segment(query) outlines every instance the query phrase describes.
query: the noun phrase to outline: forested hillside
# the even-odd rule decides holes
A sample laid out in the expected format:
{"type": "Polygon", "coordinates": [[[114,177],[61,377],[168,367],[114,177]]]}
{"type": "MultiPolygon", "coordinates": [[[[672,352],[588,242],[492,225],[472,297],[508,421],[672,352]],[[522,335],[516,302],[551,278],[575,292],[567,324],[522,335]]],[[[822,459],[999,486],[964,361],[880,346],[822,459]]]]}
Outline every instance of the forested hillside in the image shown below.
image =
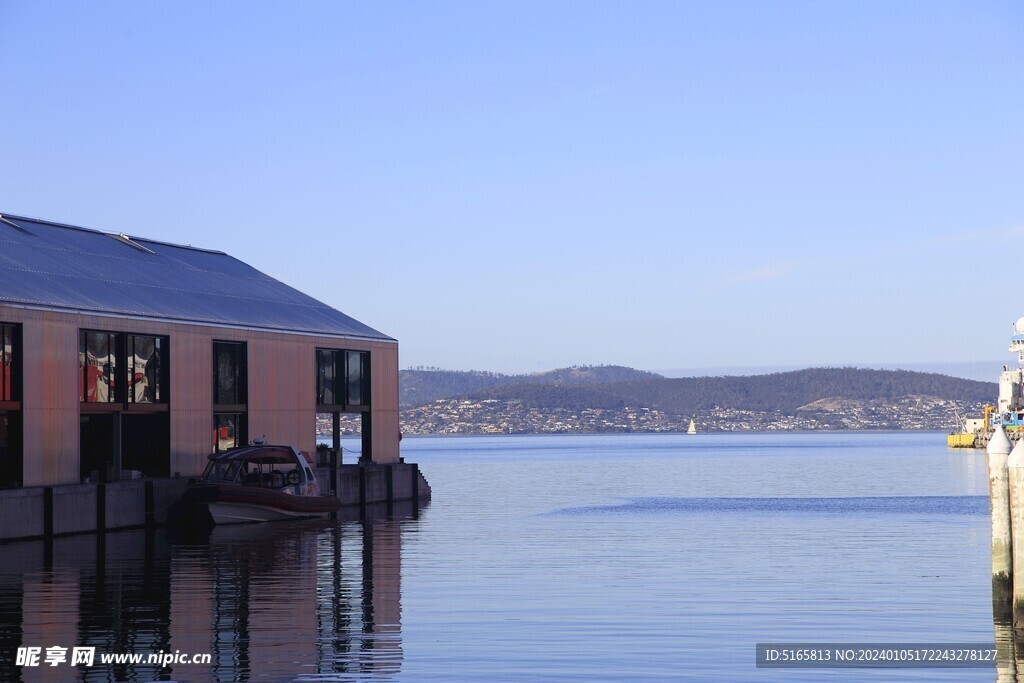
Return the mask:
{"type": "Polygon", "coordinates": [[[753,376],[707,377],[669,379],[656,374],[617,366],[582,366],[529,375],[505,375],[487,372],[459,372],[430,369],[403,370],[400,374],[402,404],[406,406],[421,405],[443,398],[465,397],[470,400],[516,400],[540,409],[616,408],[625,406],[650,407],[678,414],[696,414],[715,408],[734,408],[743,410],[792,412],[801,407],[824,398],[891,400],[907,396],[927,396],[971,403],[994,400],[997,390],[996,384],[927,373],[849,368],[820,368],[753,376]]]}
{"type": "Polygon", "coordinates": [[[439,399],[459,396],[496,386],[529,384],[546,385],[589,385],[638,380],[665,379],[657,374],[620,366],[602,365],[598,366],[574,366],[541,373],[513,375],[481,371],[451,371],[434,368],[415,368],[400,371],[400,402],[402,406],[422,405],[439,399]]]}
{"type": "Polygon", "coordinates": [[[926,373],[845,368],[819,368],[754,376],[712,377],[669,379],[650,373],[612,366],[569,368],[536,375],[505,376],[493,373],[455,373],[433,370],[404,371],[403,376],[415,382],[416,391],[402,390],[407,402],[415,395],[431,397],[419,406],[404,405],[402,412],[403,432],[415,434],[576,433],[685,431],[693,418],[701,431],[745,431],[884,429],[957,429],[958,415],[980,415],[983,405],[995,400],[997,384],[926,373]]]}

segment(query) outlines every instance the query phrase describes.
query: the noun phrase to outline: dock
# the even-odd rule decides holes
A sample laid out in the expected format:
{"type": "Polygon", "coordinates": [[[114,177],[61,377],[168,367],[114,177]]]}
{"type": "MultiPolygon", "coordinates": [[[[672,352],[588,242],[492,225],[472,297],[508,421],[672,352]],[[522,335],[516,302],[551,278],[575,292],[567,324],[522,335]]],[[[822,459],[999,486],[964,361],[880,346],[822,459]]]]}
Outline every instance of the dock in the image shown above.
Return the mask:
{"type": "MultiPolygon", "coordinates": [[[[181,478],[154,478],[106,483],[88,483],[0,490],[0,517],[6,521],[0,528],[0,542],[20,540],[43,539],[80,534],[94,534],[123,529],[156,527],[167,524],[169,508],[195,479],[181,478]]],[[[348,513],[345,518],[356,516],[368,506],[408,501],[417,504],[431,497],[430,485],[415,463],[338,465],[336,483],[331,487],[331,469],[319,467],[313,470],[322,489],[335,491],[348,513]]]]}

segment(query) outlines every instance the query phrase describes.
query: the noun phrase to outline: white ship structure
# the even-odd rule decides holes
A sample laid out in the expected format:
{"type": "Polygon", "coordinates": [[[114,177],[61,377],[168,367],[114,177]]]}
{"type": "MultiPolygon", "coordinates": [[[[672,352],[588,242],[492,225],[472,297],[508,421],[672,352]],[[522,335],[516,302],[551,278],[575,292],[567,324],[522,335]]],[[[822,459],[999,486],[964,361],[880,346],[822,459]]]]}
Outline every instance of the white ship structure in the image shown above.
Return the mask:
{"type": "Polygon", "coordinates": [[[963,420],[960,431],[949,435],[947,440],[949,446],[965,448],[984,448],[996,426],[1001,425],[1009,437],[1014,441],[1024,436],[1024,366],[1024,336],[1024,317],[1020,317],[1014,325],[1009,347],[1009,351],[1018,354],[1018,367],[1004,366],[999,379],[998,399],[996,405],[985,406],[983,417],[963,420]]]}

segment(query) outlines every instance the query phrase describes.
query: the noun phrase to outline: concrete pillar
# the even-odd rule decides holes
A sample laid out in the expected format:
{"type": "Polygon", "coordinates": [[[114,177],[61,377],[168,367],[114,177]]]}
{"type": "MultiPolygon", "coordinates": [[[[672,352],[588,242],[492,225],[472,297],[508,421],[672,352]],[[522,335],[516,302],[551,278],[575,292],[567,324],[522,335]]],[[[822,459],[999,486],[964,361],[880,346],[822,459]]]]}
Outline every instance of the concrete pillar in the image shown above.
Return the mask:
{"type": "Polygon", "coordinates": [[[1012,589],[1012,550],[1011,519],[1007,462],[1011,449],[1011,444],[1002,426],[998,425],[987,447],[988,458],[991,528],[993,599],[1002,601],[1011,599],[1012,589]]]}
{"type": "Polygon", "coordinates": [[[1007,460],[1008,481],[1010,501],[1011,539],[1011,548],[1013,559],[1013,574],[1022,578],[1014,583],[1013,590],[1013,599],[1014,611],[1020,614],[1024,614],[1024,438],[1017,441],[1007,460]],[[1017,542],[1012,541],[1017,538],[1017,542]]]}

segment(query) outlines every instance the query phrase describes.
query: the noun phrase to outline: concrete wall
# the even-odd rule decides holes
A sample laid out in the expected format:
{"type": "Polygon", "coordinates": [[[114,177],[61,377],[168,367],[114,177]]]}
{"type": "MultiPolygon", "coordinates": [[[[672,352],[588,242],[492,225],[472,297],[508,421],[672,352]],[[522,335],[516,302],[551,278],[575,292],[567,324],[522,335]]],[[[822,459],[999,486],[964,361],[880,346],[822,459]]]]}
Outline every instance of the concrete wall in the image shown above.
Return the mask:
{"type": "MultiPolygon", "coordinates": [[[[412,500],[415,494],[417,498],[424,500],[431,498],[431,490],[429,484],[415,464],[397,463],[392,465],[341,465],[338,469],[338,496],[344,506],[381,503],[392,501],[412,500]],[[414,478],[418,482],[414,490],[414,478]]],[[[328,468],[316,468],[317,482],[323,492],[327,490],[330,475],[328,468]]]]}
{"type": "Polygon", "coordinates": [[[114,529],[145,525],[146,521],[145,512],[145,491],[141,481],[128,481],[108,484],[105,487],[105,520],[107,529],[114,529]]]}
{"type": "MultiPolygon", "coordinates": [[[[98,515],[97,499],[98,485],[90,484],[80,484],[76,485],[53,487],[53,531],[54,535],[79,533],[96,531],[98,515]]],[[[106,528],[117,528],[108,525],[106,528]]]]}
{"type": "MultiPolygon", "coordinates": [[[[101,490],[105,497],[104,513],[106,530],[142,526],[146,524],[145,488],[146,480],[137,480],[103,485],[87,484],[49,487],[52,497],[52,534],[59,535],[96,532],[100,513],[98,506],[98,495],[101,490]]],[[[42,537],[45,533],[47,487],[34,487],[0,491],[0,540],[42,537]]],[[[188,484],[187,479],[150,479],[154,492],[154,523],[166,523],[168,507],[181,496],[188,484]]]]}
{"type": "Polygon", "coordinates": [[[43,489],[32,488],[8,490],[0,492],[0,520],[4,520],[0,526],[0,538],[21,538],[42,536],[44,532],[43,503],[43,489]]]}
{"type": "MultiPolygon", "coordinates": [[[[75,484],[63,486],[0,490],[0,540],[43,537],[46,533],[47,505],[47,490],[52,497],[52,532],[55,536],[97,532],[101,518],[98,497],[104,495],[102,515],[105,530],[144,526],[146,522],[146,483],[152,484],[154,522],[161,525],[167,521],[169,507],[181,497],[188,485],[187,478],[138,480],[104,484],[75,484]]],[[[400,463],[393,465],[343,465],[338,470],[338,496],[344,506],[354,506],[412,500],[414,495],[414,479],[417,483],[415,493],[419,501],[431,498],[431,488],[416,465],[400,463]]],[[[329,468],[316,468],[316,475],[322,490],[326,491],[329,478],[329,468]]]]}

